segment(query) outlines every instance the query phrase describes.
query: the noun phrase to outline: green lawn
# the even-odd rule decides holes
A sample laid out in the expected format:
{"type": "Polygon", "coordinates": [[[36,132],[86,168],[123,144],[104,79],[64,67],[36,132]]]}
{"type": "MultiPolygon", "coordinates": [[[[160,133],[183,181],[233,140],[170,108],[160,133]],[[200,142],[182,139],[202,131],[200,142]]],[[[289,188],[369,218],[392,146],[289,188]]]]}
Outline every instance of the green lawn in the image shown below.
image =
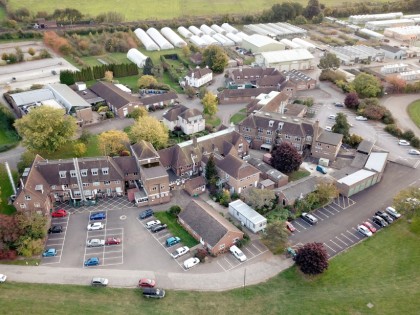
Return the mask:
{"type": "Polygon", "coordinates": [[[301,169],[290,174],[286,174],[289,176],[289,182],[298,180],[305,177],[310,175],[310,172],[306,170],[301,168],[301,169]]]}
{"type": "MultiPolygon", "coordinates": [[[[44,158],[49,159],[60,159],[73,158],[74,156],[74,144],[77,143],[73,141],[60,148],[56,151],[52,153],[43,153],[40,155],[44,158]]],[[[89,140],[88,144],[87,145],[87,150],[83,157],[90,157],[101,156],[102,154],[99,149],[98,144],[98,138],[96,135],[92,135],[89,140]]]]}
{"type": "Polygon", "coordinates": [[[0,23],[2,23],[6,18],[6,12],[4,7],[0,5],[0,23]]]}
{"type": "Polygon", "coordinates": [[[9,119],[11,114],[13,118],[13,114],[9,113],[5,107],[0,102],[0,152],[5,151],[17,145],[19,141],[19,137],[13,126],[13,120],[9,119]]]}
{"type": "Polygon", "coordinates": [[[246,118],[246,110],[245,108],[236,113],[231,117],[230,122],[235,124],[235,125],[239,123],[246,118]]]}
{"type": "Polygon", "coordinates": [[[210,125],[214,127],[218,127],[221,123],[221,119],[219,117],[215,116],[211,117],[207,115],[204,115],[206,125],[210,125]]]}
{"type": "MultiPolygon", "coordinates": [[[[0,163],[0,213],[5,214],[13,214],[16,210],[12,205],[8,205],[8,199],[13,193],[13,191],[8,175],[7,175],[5,167],[3,163],[0,163]]],[[[17,173],[13,171],[13,175],[16,183],[17,177],[17,173]]]]}
{"type": "Polygon", "coordinates": [[[417,100],[409,105],[408,109],[408,113],[413,122],[417,125],[418,128],[420,128],[420,100],[417,100]]]}
{"type": "Polygon", "coordinates": [[[166,212],[157,212],[153,215],[160,221],[168,226],[168,230],[175,236],[177,236],[181,238],[182,244],[191,248],[198,244],[198,242],[182,227],[172,215],[166,212]]]}
{"type": "Polygon", "coordinates": [[[166,297],[160,301],[150,300],[142,298],[138,289],[107,288],[94,288],[87,286],[32,284],[26,284],[7,282],[0,286],[0,308],[3,314],[44,314],[51,311],[51,300],[55,306],[54,314],[163,314],[197,314],[197,309],[202,314],[287,314],[381,314],[417,314],[420,307],[420,269],[417,264],[420,254],[420,236],[410,232],[406,220],[402,220],[383,230],[373,237],[350,249],[332,260],[328,269],[323,275],[316,277],[305,277],[294,267],[261,284],[224,292],[167,291],[166,297]],[[372,308],[367,307],[368,303],[374,304],[372,308]]]}

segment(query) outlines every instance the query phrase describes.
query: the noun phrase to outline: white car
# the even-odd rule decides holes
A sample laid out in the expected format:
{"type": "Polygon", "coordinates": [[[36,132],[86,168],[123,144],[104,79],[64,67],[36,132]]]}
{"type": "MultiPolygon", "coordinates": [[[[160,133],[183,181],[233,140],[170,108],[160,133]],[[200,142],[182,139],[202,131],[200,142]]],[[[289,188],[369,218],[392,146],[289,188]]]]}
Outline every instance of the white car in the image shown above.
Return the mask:
{"type": "Polygon", "coordinates": [[[331,132],[332,131],[332,127],[331,126],[327,126],[326,125],[325,130],[331,132]]]}
{"type": "Polygon", "coordinates": [[[245,254],[235,245],[234,245],[230,247],[230,251],[239,261],[243,262],[247,260],[247,258],[245,254]]]}
{"type": "Polygon", "coordinates": [[[0,274],[0,283],[4,283],[6,281],[7,277],[6,275],[2,274],[0,274]]]}
{"type": "Polygon", "coordinates": [[[328,117],[328,119],[330,119],[335,120],[337,116],[338,115],[332,114],[331,113],[328,117]]]}
{"type": "Polygon", "coordinates": [[[87,242],[87,247],[95,247],[104,246],[105,244],[105,240],[96,239],[92,239],[87,242]]]}
{"type": "Polygon", "coordinates": [[[104,228],[104,224],[100,222],[94,222],[96,223],[92,223],[87,226],[88,231],[96,230],[100,230],[104,228]]]}
{"type": "Polygon", "coordinates": [[[363,235],[368,237],[372,236],[372,233],[366,226],[362,225],[358,225],[357,227],[357,231],[361,233],[363,235]]]}
{"type": "Polygon", "coordinates": [[[170,255],[175,259],[189,252],[189,247],[185,246],[181,247],[177,249],[175,249],[177,250],[170,255]]]}
{"type": "Polygon", "coordinates": [[[401,214],[397,212],[395,208],[391,207],[387,207],[385,211],[389,214],[392,218],[397,219],[401,217],[401,214]]]}
{"type": "Polygon", "coordinates": [[[193,267],[199,263],[201,261],[197,258],[195,257],[191,257],[193,258],[190,258],[184,261],[184,267],[187,269],[189,269],[193,267]]]}
{"type": "Polygon", "coordinates": [[[400,140],[399,139],[398,144],[404,146],[409,146],[410,144],[408,141],[404,140],[400,140]]]}
{"type": "Polygon", "coordinates": [[[154,226],[162,223],[158,220],[153,220],[146,223],[146,228],[149,229],[154,226]]]}
{"type": "Polygon", "coordinates": [[[407,152],[411,155],[420,155],[420,151],[415,149],[411,149],[407,152]]]}
{"type": "Polygon", "coordinates": [[[367,121],[368,119],[366,117],[362,116],[356,116],[355,119],[359,121],[367,121]]]}
{"type": "Polygon", "coordinates": [[[104,286],[104,287],[108,285],[109,281],[108,279],[99,277],[94,277],[93,279],[92,277],[91,284],[93,286],[104,286]]]}

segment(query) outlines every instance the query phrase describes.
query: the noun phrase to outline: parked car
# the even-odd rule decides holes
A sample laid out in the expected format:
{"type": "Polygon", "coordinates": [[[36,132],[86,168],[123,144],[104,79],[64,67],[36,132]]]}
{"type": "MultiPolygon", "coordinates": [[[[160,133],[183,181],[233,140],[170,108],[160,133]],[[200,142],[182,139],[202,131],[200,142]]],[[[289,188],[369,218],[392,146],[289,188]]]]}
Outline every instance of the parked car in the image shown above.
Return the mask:
{"type": "Polygon", "coordinates": [[[190,248],[186,246],[182,246],[184,247],[181,247],[175,250],[176,251],[172,253],[171,256],[175,259],[189,252],[190,248]]]}
{"type": "Polygon", "coordinates": [[[51,227],[50,227],[48,231],[49,234],[54,233],[61,233],[63,228],[61,225],[55,225],[51,227]]]}
{"type": "Polygon", "coordinates": [[[108,285],[109,281],[109,280],[105,278],[95,277],[93,279],[92,277],[91,284],[93,286],[102,286],[104,287],[108,285]]]}
{"type": "Polygon", "coordinates": [[[106,219],[106,212],[97,212],[99,213],[94,213],[90,215],[90,220],[102,220],[106,219]]]}
{"type": "Polygon", "coordinates": [[[243,262],[247,260],[247,258],[245,254],[235,245],[234,245],[230,247],[230,251],[239,261],[243,262]]]}
{"type": "Polygon", "coordinates": [[[296,230],[296,228],[288,221],[286,221],[286,228],[291,232],[297,231],[296,230]]]}
{"type": "Polygon", "coordinates": [[[143,292],[143,296],[147,298],[162,298],[165,296],[165,292],[163,289],[155,288],[144,288],[142,294],[143,292]]]}
{"type": "Polygon", "coordinates": [[[143,211],[139,214],[139,219],[143,220],[144,219],[152,216],[154,213],[152,209],[148,209],[143,211]]]}
{"type": "Polygon", "coordinates": [[[84,262],[84,266],[94,266],[99,265],[99,258],[97,257],[93,257],[88,259],[84,262]]]}
{"type": "Polygon", "coordinates": [[[185,269],[189,269],[197,265],[200,261],[197,257],[193,257],[191,258],[190,258],[184,261],[184,265],[185,269]]]}
{"type": "Polygon", "coordinates": [[[46,249],[43,253],[42,256],[45,257],[53,257],[57,255],[57,250],[54,248],[48,248],[50,249],[46,249]]]}
{"type": "Polygon", "coordinates": [[[143,278],[139,280],[138,287],[147,287],[151,288],[155,286],[155,280],[144,278],[143,278]]]}
{"type": "Polygon", "coordinates": [[[158,220],[154,220],[150,221],[146,223],[146,227],[147,229],[151,229],[153,226],[161,224],[162,223],[158,220]]]}
{"type": "Polygon", "coordinates": [[[392,218],[397,219],[401,217],[401,214],[396,211],[395,208],[391,207],[387,207],[385,211],[386,211],[386,213],[390,215],[392,218]]]}
{"type": "Polygon", "coordinates": [[[60,209],[52,212],[52,217],[56,218],[57,217],[63,217],[67,216],[67,211],[63,209],[60,209]]]}
{"type": "Polygon", "coordinates": [[[420,155],[420,151],[415,149],[411,149],[407,152],[411,155],[420,155]]]}
{"type": "Polygon", "coordinates": [[[368,119],[366,117],[362,116],[356,116],[355,119],[359,121],[367,121],[368,119]]]}
{"type": "Polygon", "coordinates": [[[327,131],[332,132],[332,127],[330,126],[326,126],[324,129],[327,131]]]}
{"type": "Polygon", "coordinates": [[[362,225],[358,225],[357,227],[357,231],[363,235],[367,237],[373,236],[372,235],[372,233],[366,226],[362,225]]]}
{"type": "Polygon", "coordinates": [[[105,225],[100,222],[94,222],[96,223],[92,223],[87,226],[88,231],[97,230],[103,229],[105,225]]]}
{"type": "Polygon", "coordinates": [[[182,240],[178,237],[168,237],[170,238],[166,239],[166,246],[169,247],[173,246],[173,245],[177,244],[182,240]]]}
{"type": "Polygon", "coordinates": [[[384,212],[379,210],[380,211],[375,212],[375,215],[382,217],[385,221],[389,224],[393,222],[393,220],[388,214],[384,212]]]}
{"type": "Polygon", "coordinates": [[[110,237],[111,238],[107,238],[105,242],[105,245],[119,245],[121,243],[121,239],[120,238],[110,237]]]}
{"type": "Polygon", "coordinates": [[[367,227],[372,233],[375,233],[377,230],[370,222],[366,221],[367,222],[363,222],[363,225],[367,227]]]}
{"type": "Polygon", "coordinates": [[[344,107],[344,104],[339,102],[335,102],[334,105],[337,107],[344,107]]]}
{"type": "Polygon", "coordinates": [[[96,239],[92,239],[87,241],[87,247],[97,247],[104,246],[105,244],[105,240],[96,239]]]}
{"type": "Polygon", "coordinates": [[[324,167],[320,165],[317,165],[316,170],[317,171],[321,172],[323,174],[327,174],[327,169],[324,167]]]}
{"type": "Polygon", "coordinates": [[[331,113],[328,117],[328,119],[330,119],[335,120],[337,116],[338,115],[332,114],[331,113]]]}
{"type": "Polygon", "coordinates": [[[315,225],[318,221],[319,220],[312,215],[308,213],[302,213],[301,217],[302,217],[303,220],[312,225],[315,225]]]}
{"type": "Polygon", "coordinates": [[[373,222],[381,227],[385,227],[389,224],[381,217],[377,216],[373,216],[372,220],[373,222]]]}
{"type": "Polygon", "coordinates": [[[398,144],[404,146],[409,146],[410,144],[408,141],[404,140],[400,140],[399,139],[398,144]]]}
{"type": "Polygon", "coordinates": [[[154,225],[151,229],[152,232],[155,233],[156,233],[163,230],[167,228],[167,225],[165,224],[161,224],[157,225],[154,225]]]}
{"type": "Polygon", "coordinates": [[[7,277],[6,275],[2,274],[0,274],[0,283],[4,283],[6,281],[7,277]]]}

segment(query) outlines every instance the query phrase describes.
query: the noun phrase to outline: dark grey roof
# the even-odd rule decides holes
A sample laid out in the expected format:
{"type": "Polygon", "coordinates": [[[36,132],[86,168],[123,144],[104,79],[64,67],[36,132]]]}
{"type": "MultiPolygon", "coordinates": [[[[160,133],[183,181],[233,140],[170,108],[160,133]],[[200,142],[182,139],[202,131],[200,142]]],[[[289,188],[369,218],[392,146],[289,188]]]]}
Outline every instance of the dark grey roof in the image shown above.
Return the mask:
{"type": "Polygon", "coordinates": [[[175,100],[179,97],[178,96],[175,92],[169,91],[170,92],[159,94],[154,94],[154,95],[141,98],[140,100],[143,104],[144,105],[151,105],[156,104],[162,102],[175,100]]]}
{"type": "Polygon", "coordinates": [[[397,47],[395,47],[387,45],[384,45],[380,46],[381,49],[389,52],[396,53],[402,50],[401,48],[397,47]]]}
{"type": "Polygon", "coordinates": [[[162,117],[169,121],[177,121],[179,115],[184,111],[188,109],[186,106],[182,105],[175,105],[175,106],[168,110],[162,117]]]}
{"type": "Polygon", "coordinates": [[[131,146],[131,147],[139,161],[143,160],[148,159],[158,158],[159,156],[157,152],[151,143],[144,140],[140,140],[135,144],[131,146]]]}
{"type": "Polygon", "coordinates": [[[126,174],[131,174],[136,173],[138,172],[138,168],[136,160],[136,158],[132,156],[126,156],[122,157],[113,157],[113,159],[117,164],[120,168],[123,173],[126,174]]]}
{"type": "Polygon", "coordinates": [[[232,177],[236,179],[240,179],[245,178],[252,175],[260,172],[258,169],[242,160],[239,158],[229,154],[224,158],[220,160],[215,160],[217,166],[232,177]]]}
{"type": "Polygon", "coordinates": [[[188,72],[187,76],[190,77],[191,77],[193,73],[195,78],[200,78],[206,75],[206,74],[213,73],[211,72],[213,71],[206,67],[207,68],[196,68],[188,72]]]}
{"type": "Polygon", "coordinates": [[[364,139],[364,140],[361,141],[357,148],[357,152],[363,153],[366,154],[370,154],[373,148],[374,144],[374,142],[369,141],[364,139]]]}
{"type": "Polygon", "coordinates": [[[351,166],[356,168],[361,169],[363,168],[369,156],[369,155],[357,152],[351,164],[351,166]]]}
{"type": "Polygon", "coordinates": [[[86,90],[78,91],[76,90],[75,92],[90,104],[95,104],[100,102],[104,102],[104,99],[95,94],[92,90],[88,89],[84,89],[86,90]]]}
{"type": "Polygon", "coordinates": [[[338,145],[342,142],[343,136],[342,134],[335,133],[331,132],[323,131],[318,137],[317,141],[323,143],[333,145],[338,145]]]}
{"type": "Polygon", "coordinates": [[[262,93],[268,93],[274,90],[273,89],[272,87],[266,87],[264,88],[260,88],[240,89],[226,89],[222,91],[218,94],[218,98],[223,98],[221,99],[230,98],[251,97],[256,97],[262,93]]]}
{"type": "Polygon", "coordinates": [[[164,177],[168,176],[168,174],[165,169],[161,166],[156,166],[147,168],[142,166],[141,167],[142,173],[145,175],[146,179],[150,179],[155,178],[164,177]]]}
{"type": "Polygon", "coordinates": [[[205,180],[203,176],[197,176],[197,177],[190,179],[186,182],[185,187],[187,189],[193,190],[206,184],[205,180]]]}
{"type": "Polygon", "coordinates": [[[90,89],[96,94],[104,99],[110,104],[118,109],[123,107],[129,104],[136,104],[140,105],[143,103],[139,99],[126,92],[123,91],[113,84],[108,82],[104,82],[100,81],[93,85],[90,89]]]}
{"type": "Polygon", "coordinates": [[[285,196],[288,201],[299,199],[302,195],[304,197],[310,193],[316,190],[317,183],[322,179],[316,176],[309,176],[296,181],[291,182],[286,185],[276,189],[274,189],[274,192],[281,192],[285,196]]]}

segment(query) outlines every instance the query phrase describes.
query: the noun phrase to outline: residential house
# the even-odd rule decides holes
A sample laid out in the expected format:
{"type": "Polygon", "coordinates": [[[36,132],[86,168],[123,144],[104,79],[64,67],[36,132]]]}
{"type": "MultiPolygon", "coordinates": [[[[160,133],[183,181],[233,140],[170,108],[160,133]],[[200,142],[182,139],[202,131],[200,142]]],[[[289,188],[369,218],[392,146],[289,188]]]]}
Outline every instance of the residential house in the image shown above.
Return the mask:
{"type": "Polygon", "coordinates": [[[317,83],[316,79],[311,78],[302,72],[295,69],[288,71],[284,70],[280,73],[286,78],[283,88],[284,91],[290,93],[288,94],[294,95],[298,91],[308,90],[316,88],[316,83],[317,83]]]}
{"type": "Polygon", "coordinates": [[[313,143],[311,147],[311,155],[316,158],[325,158],[334,161],[341,147],[342,143],[343,135],[327,131],[319,127],[319,121],[316,121],[313,128],[314,135],[313,138],[313,143]]]}
{"type": "Polygon", "coordinates": [[[122,90],[113,84],[108,82],[100,81],[93,85],[90,89],[96,94],[100,97],[104,99],[112,112],[116,115],[121,118],[125,117],[129,114],[136,108],[143,106],[141,100],[122,90]]]}
{"type": "Polygon", "coordinates": [[[229,72],[228,83],[229,88],[236,88],[241,89],[245,88],[266,87],[270,87],[276,90],[280,89],[281,85],[287,79],[278,70],[273,68],[251,67],[240,67],[229,72]]]}
{"type": "Polygon", "coordinates": [[[185,79],[185,86],[190,86],[196,88],[198,88],[212,81],[213,77],[213,73],[208,67],[204,68],[201,68],[197,67],[196,69],[190,70],[184,79],[185,79]]]}
{"type": "Polygon", "coordinates": [[[315,191],[317,186],[321,179],[316,176],[309,176],[303,178],[296,181],[291,182],[284,186],[283,186],[273,190],[278,197],[279,203],[284,206],[289,205],[293,205],[297,199],[301,199],[305,197],[310,193],[315,191]]]}
{"type": "Polygon", "coordinates": [[[242,225],[246,227],[254,233],[257,233],[264,230],[267,225],[267,219],[249,206],[241,200],[239,199],[230,203],[229,204],[229,214],[241,222],[242,225]]]}
{"type": "MultiPolygon", "coordinates": [[[[273,182],[274,186],[274,188],[277,188],[286,185],[288,182],[288,176],[282,173],[271,166],[264,162],[260,159],[254,158],[247,158],[246,162],[258,169],[261,173],[260,177],[264,180],[269,180],[273,182]]],[[[263,188],[267,188],[269,187],[265,187],[263,188]]]]}
{"type": "Polygon", "coordinates": [[[182,131],[186,134],[191,134],[205,130],[205,120],[201,112],[194,108],[188,108],[183,105],[177,105],[167,111],[163,116],[162,120],[164,124],[169,130],[173,131],[177,127],[181,128],[182,131]]]}
{"type": "Polygon", "coordinates": [[[193,200],[181,211],[178,217],[179,222],[195,239],[199,241],[208,252],[212,255],[217,255],[228,251],[230,247],[243,238],[244,233],[242,232],[213,209],[210,205],[203,201],[199,200],[193,200]]]}
{"type": "Polygon", "coordinates": [[[220,105],[231,104],[239,104],[243,103],[245,104],[250,102],[257,98],[261,93],[267,94],[274,90],[269,86],[268,88],[258,88],[236,89],[225,89],[218,93],[217,97],[220,105]]]}
{"type": "Polygon", "coordinates": [[[206,188],[206,182],[204,177],[202,176],[198,176],[196,177],[188,180],[185,184],[184,188],[190,196],[196,196],[201,194],[205,192],[206,188]]]}
{"type": "Polygon", "coordinates": [[[157,94],[144,94],[147,96],[142,97],[140,100],[144,106],[148,109],[151,107],[172,105],[176,103],[178,99],[178,95],[174,92],[170,91],[169,92],[157,94]]]}

